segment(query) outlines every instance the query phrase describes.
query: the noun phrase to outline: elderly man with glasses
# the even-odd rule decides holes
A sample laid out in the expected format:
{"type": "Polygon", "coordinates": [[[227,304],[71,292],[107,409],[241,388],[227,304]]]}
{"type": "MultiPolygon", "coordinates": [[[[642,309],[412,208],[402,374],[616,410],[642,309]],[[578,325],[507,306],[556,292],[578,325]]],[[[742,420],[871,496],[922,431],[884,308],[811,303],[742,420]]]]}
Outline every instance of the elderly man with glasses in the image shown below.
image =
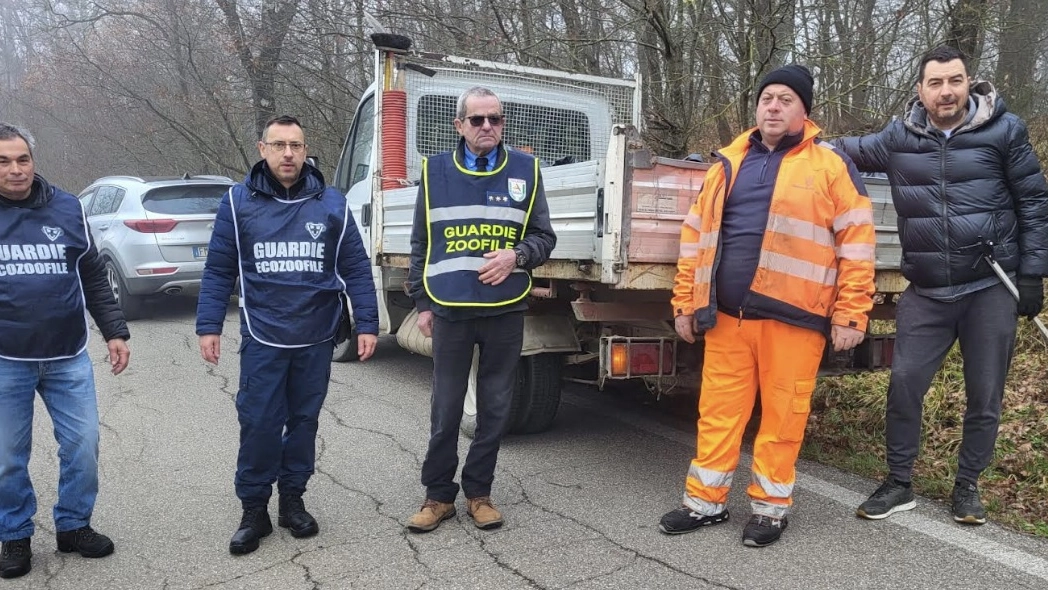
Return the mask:
{"type": "Polygon", "coordinates": [[[274,531],[267,508],[275,481],[279,492],[278,524],[296,538],[314,536],[320,531],[316,519],[306,511],[302,497],[315,467],[315,445],[319,414],[328,390],[333,349],[340,324],[343,294],[352,302],[361,361],[374,354],[378,328],[377,302],[369,259],[343,193],[326,185],[320,171],[305,162],[307,152],[303,129],[295,117],[281,116],[268,121],[258,146],[262,160],[222,199],[211,240],[198,303],[197,332],[204,361],[218,364],[227,307],[236,279],[240,278],[241,335],[239,388],[236,401],[240,427],[240,446],[234,487],[243,507],[242,522],[230,541],[229,552],[239,555],[257,550],[260,540],[274,531]]]}
{"type": "Polygon", "coordinates": [[[505,121],[500,99],[487,88],[475,87],[460,95],[454,125],[461,138],[456,149],[425,159],[414,216],[408,289],[418,312],[418,327],[424,335],[432,337],[434,370],[431,404],[431,435],[420,482],[426,487],[426,498],[419,512],[411,517],[407,526],[411,532],[430,532],[456,513],[455,502],[460,486],[454,481],[458,465],[458,433],[475,344],[480,350],[477,384],[477,427],[460,477],[468,513],[479,529],[495,529],[504,523],[490,496],[500,442],[507,427],[517,365],[523,342],[525,300],[531,289],[530,270],[545,263],[556,244],[537,159],[529,154],[509,149],[501,142],[505,121]]]}

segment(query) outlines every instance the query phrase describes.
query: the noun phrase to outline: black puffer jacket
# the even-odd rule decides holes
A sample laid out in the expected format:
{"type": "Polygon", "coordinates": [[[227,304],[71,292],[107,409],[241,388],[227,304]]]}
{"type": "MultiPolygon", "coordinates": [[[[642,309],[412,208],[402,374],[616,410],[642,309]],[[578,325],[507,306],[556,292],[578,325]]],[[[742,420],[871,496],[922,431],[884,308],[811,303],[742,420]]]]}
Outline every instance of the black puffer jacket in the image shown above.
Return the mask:
{"type": "Polygon", "coordinates": [[[927,112],[916,96],[909,102],[906,120],[894,120],[877,134],[839,139],[833,142],[847,153],[861,171],[888,173],[903,252],[902,275],[918,287],[963,291],[965,285],[992,277],[994,272],[980,260],[979,239],[995,241],[995,257],[1006,271],[1033,277],[1048,277],[1048,187],[1029,141],[1026,126],[1020,118],[1009,112],[989,81],[972,84],[970,95],[976,109],[949,138],[927,123],[927,112]]]}

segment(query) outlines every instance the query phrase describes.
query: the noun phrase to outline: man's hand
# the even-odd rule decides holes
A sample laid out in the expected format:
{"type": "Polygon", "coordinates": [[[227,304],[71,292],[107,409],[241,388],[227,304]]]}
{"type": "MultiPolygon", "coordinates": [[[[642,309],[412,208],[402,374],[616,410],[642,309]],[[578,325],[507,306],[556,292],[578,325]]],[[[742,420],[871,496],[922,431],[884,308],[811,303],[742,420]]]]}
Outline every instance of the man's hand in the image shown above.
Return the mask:
{"type": "Polygon", "coordinates": [[[1044,298],[1043,287],[1043,280],[1039,277],[1031,277],[1019,276],[1017,288],[1019,295],[1018,308],[1018,315],[1032,320],[1042,311],[1044,298]]]}
{"type": "Polygon", "coordinates": [[[423,335],[427,337],[432,337],[433,315],[432,311],[423,311],[418,314],[417,322],[417,326],[423,335]]]}
{"type": "Polygon", "coordinates": [[[375,351],[377,343],[377,336],[372,334],[359,334],[357,338],[359,360],[364,361],[371,357],[375,351]]]}
{"type": "Polygon", "coordinates": [[[689,343],[694,343],[696,332],[695,319],[693,315],[681,315],[675,317],[675,331],[683,340],[689,343]]]}
{"type": "Polygon", "coordinates": [[[130,352],[125,340],[121,338],[115,338],[107,341],[107,345],[109,356],[109,360],[111,367],[111,372],[115,375],[120,374],[128,366],[129,360],[130,352]]]}
{"type": "Polygon", "coordinates": [[[495,286],[501,283],[509,276],[516,266],[516,253],[511,249],[504,249],[491,252],[486,252],[483,257],[489,260],[478,270],[480,279],[482,283],[495,286]]]}
{"type": "Polygon", "coordinates": [[[831,325],[831,340],[835,352],[839,352],[852,349],[863,341],[865,337],[865,332],[854,328],[836,325],[831,325]]]}
{"type": "Polygon", "coordinates": [[[199,336],[199,341],[202,358],[209,363],[217,365],[220,357],[220,342],[221,336],[216,334],[209,334],[199,336]]]}

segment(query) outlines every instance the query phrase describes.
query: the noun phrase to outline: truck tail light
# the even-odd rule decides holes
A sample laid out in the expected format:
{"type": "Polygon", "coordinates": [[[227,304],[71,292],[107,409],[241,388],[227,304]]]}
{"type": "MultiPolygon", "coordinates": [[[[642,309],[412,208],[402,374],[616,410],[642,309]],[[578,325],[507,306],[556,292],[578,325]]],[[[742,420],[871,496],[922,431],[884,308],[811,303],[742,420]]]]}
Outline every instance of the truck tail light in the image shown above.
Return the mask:
{"type": "Polygon", "coordinates": [[[608,377],[618,379],[645,376],[675,375],[676,348],[674,339],[663,338],[604,337],[602,341],[604,368],[602,372],[608,377]]]}

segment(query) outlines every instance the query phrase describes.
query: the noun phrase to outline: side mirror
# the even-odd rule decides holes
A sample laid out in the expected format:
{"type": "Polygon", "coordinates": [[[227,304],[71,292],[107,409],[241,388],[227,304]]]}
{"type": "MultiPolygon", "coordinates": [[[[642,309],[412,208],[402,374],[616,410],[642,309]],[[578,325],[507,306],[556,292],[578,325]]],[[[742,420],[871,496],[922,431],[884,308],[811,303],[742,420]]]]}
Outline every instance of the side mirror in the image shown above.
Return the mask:
{"type": "Polygon", "coordinates": [[[315,156],[307,156],[306,161],[309,165],[315,168],[319,168],[319,159],[315,156]]]}

